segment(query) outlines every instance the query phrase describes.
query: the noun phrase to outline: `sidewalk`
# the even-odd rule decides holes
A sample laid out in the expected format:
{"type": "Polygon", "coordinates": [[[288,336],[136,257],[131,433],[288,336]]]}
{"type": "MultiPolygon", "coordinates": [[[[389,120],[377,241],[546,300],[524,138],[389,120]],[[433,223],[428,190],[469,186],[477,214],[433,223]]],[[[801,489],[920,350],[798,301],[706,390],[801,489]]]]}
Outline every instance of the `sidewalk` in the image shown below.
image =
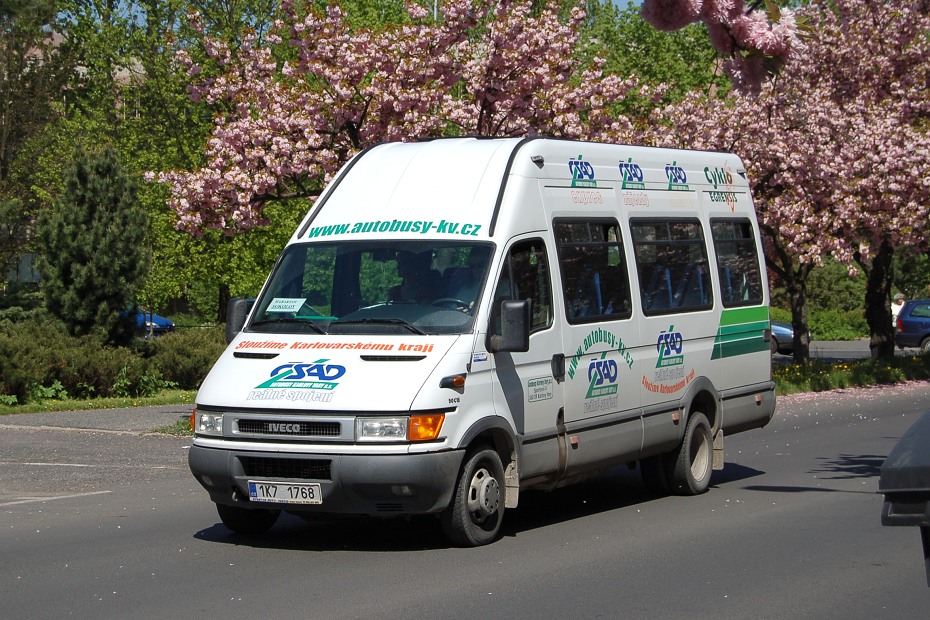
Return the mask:
{"type": "MultiPolygon", "coordinates": [[[[839,360],[866,359],[870,357],[870,339],[863,338],[852,341],[812,341],[810,345],[810,355],[812,359],[828,359],[839,360]]],[[[900,349],[895,347],[895,356],[905,356],[920,355],[919,349],[915,348],[900,349]]]]}
{"type": "Polygon", "coordinates": [[[123,408],[6,415],[0,417],[0,428],[7,426],[21,426],[113,431],[145,433],[157,428],[169,426],[190,415],[194,407],[193,403],[179,405],[164,405],[123,408]]]}
{"type": "Polygon", "coordinates": [[[851,341],[812,341],[810,344],[810,357],[816,359],[864,359],[870,356],[869,339],[859,339],[851,341]]]}

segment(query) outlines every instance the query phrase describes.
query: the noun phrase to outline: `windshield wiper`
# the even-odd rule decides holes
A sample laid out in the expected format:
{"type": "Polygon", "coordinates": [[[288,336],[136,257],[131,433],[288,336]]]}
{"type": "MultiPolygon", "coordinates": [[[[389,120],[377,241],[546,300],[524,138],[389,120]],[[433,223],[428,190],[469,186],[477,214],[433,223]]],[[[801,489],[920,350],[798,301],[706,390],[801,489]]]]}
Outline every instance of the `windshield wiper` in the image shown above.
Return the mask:
{"type": "Polygon", "coordinates": [[[283,317],[258,321],[254,321],[249,325],[252,327],[256,327],[270,324],[285,323],[290,323],[310,326],[315,331],[319,334],[323,335],[327,332],[317,325],[313,320],[304,318],[294,317],[283,317]]]}
{"type": "Polygon", "coordinates": [[[366,319],[344,320],[335,321],[330,325],[366,324],[396,325],[402,327],[415,334],[420,335],[428,335],[423,331],[408,321],[397,318],[364,318],[366,319]]]}

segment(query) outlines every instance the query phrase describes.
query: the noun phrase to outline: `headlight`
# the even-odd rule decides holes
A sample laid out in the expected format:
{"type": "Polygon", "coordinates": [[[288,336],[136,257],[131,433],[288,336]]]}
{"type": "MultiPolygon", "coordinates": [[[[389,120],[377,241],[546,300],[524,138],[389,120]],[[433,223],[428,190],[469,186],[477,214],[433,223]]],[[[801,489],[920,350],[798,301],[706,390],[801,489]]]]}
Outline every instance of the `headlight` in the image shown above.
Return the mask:
{"type": "Polygon", "coordinates": [[[356,441],[372,442],[383,441],[389,442],[394,441],[402,441],[406,439],[407,421],[407,417],[387,417],[367,418],[356,418],[356,441]]]}
{"type": "Polygon", "coordinates": [[[356,441],[363,442],[431,441],[438,438],[444,419],[444,414],[437,412],[399,417],[361,417],[356,419],[356,441]]]}
{"type": "Polygon", "coordinates": [[[223,413],[195,411],[193,429],[196,434],[204,435],[221,436],[223,428],[223,413]]]}

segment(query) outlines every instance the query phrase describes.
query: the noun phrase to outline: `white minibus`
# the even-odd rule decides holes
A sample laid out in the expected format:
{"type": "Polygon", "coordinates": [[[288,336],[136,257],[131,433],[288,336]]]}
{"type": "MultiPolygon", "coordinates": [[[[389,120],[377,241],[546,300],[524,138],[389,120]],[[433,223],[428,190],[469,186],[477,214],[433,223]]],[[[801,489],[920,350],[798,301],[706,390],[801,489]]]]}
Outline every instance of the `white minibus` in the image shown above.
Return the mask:
{"type": "Polygon", "coordinates": [[[713,469],[722,469],[724,436],[765,426],[774,414],[768,290],[758,227],[744,166],[735,154],[555,140],[463,138],[377,145],[356,155],[328,186],[292,236],[256,299],[231,302],[227,330],[229,345],[197,393],[189,467],[215,503],[222,522],[236,533],[257,534],[271,527],[282,511],[303,516],[436,514],[450,543],[465,546],[486,545],[498,536],[505,510],[516,508],[524,489],[550,489],[591,477],[621,463],[640,467],[644,484],[655,493],[699,494],[707,490],[713,469]]]}

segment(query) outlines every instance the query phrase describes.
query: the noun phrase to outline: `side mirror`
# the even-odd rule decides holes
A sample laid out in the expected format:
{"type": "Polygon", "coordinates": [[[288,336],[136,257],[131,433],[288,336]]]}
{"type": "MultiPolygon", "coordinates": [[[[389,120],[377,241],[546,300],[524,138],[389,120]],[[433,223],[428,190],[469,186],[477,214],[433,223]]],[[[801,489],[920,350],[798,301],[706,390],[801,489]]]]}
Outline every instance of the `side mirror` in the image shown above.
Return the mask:
{"type": "Polygon", "coordinates": [[[529,350],[529,329],[531,316],[530,305],[530,300],[505,300],[501,302],[501,333],[492,335],[490,339],[490,349],[494,352],[525,352],[529,350]]]}
{"type": "Polygon", "coordinates": [[[225,335],[226,343],[230,343],[233,339],[242,329],[256,299],[231,298],[228,302],[227,307],[225,335]]]}

